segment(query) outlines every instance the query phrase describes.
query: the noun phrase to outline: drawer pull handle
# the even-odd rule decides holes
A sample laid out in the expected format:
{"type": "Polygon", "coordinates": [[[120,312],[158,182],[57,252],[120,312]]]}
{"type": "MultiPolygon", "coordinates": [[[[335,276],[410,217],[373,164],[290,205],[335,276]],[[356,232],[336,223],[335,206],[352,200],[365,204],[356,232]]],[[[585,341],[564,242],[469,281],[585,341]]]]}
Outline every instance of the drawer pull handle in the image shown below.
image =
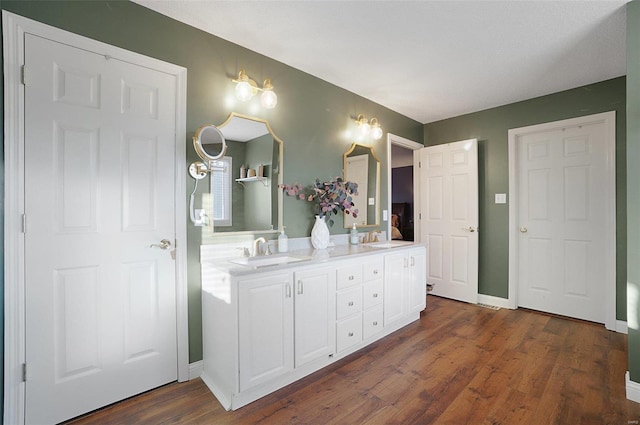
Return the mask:
{"type": "Polygon", "coordinates": [[[373,295],[373,298],[377,298],[378,296],[377,292],[376,294],[375,292],[373,295]]]}
{"type": "Polygon", "coordinates": [[[354,304],[353,300],[352,302],[351,300],[349,303],[348,301],[348,306],[353,306],[354,304]]]}
{"type": "Polygon", "coordinates": [[[349,332],[348,335],[349,337],[353,337],[354,335],[354,333],[353,332],[349,332]]]}
{"type": "Polygon", "coordinates": [[[348,279],[351,281],[354,280],[355,277],[352,275],[350,275],[348,279]]]}
{"type": "Polygon", "coordinates": [[[377,320],[376,322],[375,320],[373,323],[373,326],[377,326],[378,324],[377,320]]]}
{"type": "Polygon", "coordinates": [[[373,274],[376,275],[378,274],[378,270],[376,268],[374,271],[373,269],[373,274]]]}

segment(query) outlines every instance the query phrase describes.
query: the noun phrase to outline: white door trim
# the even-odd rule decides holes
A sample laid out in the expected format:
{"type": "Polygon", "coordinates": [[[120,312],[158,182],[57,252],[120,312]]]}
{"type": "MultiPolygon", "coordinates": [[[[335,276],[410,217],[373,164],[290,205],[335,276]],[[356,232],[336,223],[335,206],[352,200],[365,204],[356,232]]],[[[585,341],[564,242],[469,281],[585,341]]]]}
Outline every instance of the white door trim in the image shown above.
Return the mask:
{"type": "MultiPolygon", "coordinates": [[[[386,229],[388,238],[391,238],[391,222],[390,217],[392,209],[392,170],[391,157],[392,145],[400,146],[414,151],[426,147],[422,144],[387,132],[387,189],[388,201],[387,212],[388,210],[386,229]]],[[[420,194],[419,167],[418,160],[414,154],[414,171],[413,175],[414,193],[414,240],[417,242],[424,242],[419,240],[420,236],[420,194]]]]}
{"type": "Polygon", "coordinates": [[[175,156],[176,182],[175,186],[176,272],[176,299],[178,363],[178,381],[185,381],[189,379],[186,244],[186,210],[183,203],[186,198],[186,68],[164,62],[90,39],[40,23],[3,10],[4,100],[4,165],[5,169],[4,208],[4,303],[5,313],[4,332],[4,423],[24,423],[24,384],[22,380],[22,365],[25,360],[24,235],[22,231],[22,216],[24,212],[24,87],[21,83],[21,66],[24,62],[24,34],[28,33],[73,46],[96,52],[128,62],[147,67],[176,76],[176,149],[175,156]]]}
{"type": "Polygon", "coordinates": [[[605,221],[607,258],[605,260],[605,300],[605,328],[611,330],[616,330],[616,224],[615,147],[616,143],[615,134],[615,111],[608,112],[508,130],[509,174],[509,290],[508,301],[510,308],[518,308],[518,281],[519,271],[518,267],[519,249],[518,242],[519,238],[518,207],[519,203],[518,194],[518,163],[517,138],[525,134],[560,129],[564,127],[601,123],[605,123],[606,145],[606,175],[604,201],[608,205],[605,221]]]}

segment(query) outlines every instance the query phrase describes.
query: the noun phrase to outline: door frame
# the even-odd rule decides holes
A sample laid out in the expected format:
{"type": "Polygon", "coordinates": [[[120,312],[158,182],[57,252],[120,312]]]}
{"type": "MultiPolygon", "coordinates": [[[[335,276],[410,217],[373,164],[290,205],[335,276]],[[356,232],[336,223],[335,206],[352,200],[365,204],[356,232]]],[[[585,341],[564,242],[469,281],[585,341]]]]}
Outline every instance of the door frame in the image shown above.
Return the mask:
{"type": "MultiPolygon", "coordinates": [[[[3,33],[4,85],[4,291],[4,423],[25,423],[25,386],[23,380],[23,365],[25,361],[25,268],[23,223],[24,203],[24,128],[25,124],[24,107],[24,90],[21,66],[24,62],[24,34],[28,33],[72,46],[95,52],[176,76],[175,189],[175,210],[176,254],[175,275],[176,281],[177,369],[179,381],[186,381],[189,377],[188,329],[186,209],[183,202],[186,198],[186,93],[187,68],[182,67],[116,47],[34,21],[3,10],[2,15],[3,33]]],[[[25,78],[28,85],[28,74],[25,78]]]]}
{"type": "Polygon", "coordinates": [[[616,162],[615,153],[616,141],[615,126],[616,120],[615,111],[602,113],[518,128],[508,129],[509,179],[509,245],[508,302],[509,308],[518,309],[519,265],[519,240],[518,153],[517,139],[523,135],[545,131],[551,131],[568,127],[598,123],[604,123],[605,127],[606,171],[604,201],[607,206],[605,216],[605,250],[608,254],[605,259],[605,327],[610,330],[616,330],[616,186],[615,182],[616,172],[616,162]]]}
{"type": "MultiPolygon", "coordinates": [[[[387,141],[386,145],[387,155],[387,196],[388,200],[387,207],[386,226],[387,238],[391,238],[392,190],[392,166],[391,162],[392,156],[392,145],[396,145],[414,151],[413,160],[413,179],[414,197],[413,201],[414,227],[414,242],[424,242],[420,240],[421,213],[420,208],[420,197],[419,158],[414,152],[425,147],[423,144],[395,135],[391,133],[387,133],[387,141]]],[[[383,220],[385,219],[383,213],[383,220]]]]}

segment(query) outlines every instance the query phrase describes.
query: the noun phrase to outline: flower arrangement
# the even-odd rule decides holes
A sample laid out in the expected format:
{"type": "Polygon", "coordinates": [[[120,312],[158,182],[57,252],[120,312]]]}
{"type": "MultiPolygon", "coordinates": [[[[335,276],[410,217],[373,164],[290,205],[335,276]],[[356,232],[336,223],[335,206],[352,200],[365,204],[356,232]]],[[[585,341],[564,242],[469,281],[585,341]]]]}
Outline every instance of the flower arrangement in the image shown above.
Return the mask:
{"type": "Polygon", "coordinates": [[[279,185],[288,196],[295,196],[301,200],[305,200],[309,202],[315,202],[315,211],[318,216],[322,217],[326,217],[328,225],[332,226],[334,222],[330,215],[343,211],[347,214],[352,214],[354,218],[357,217],[358,211],[356,208],[351,195],[357,195],[357,183],[346,181],[340,177],[336,177],[335,180],[324,182],[317,179],[314,184],[305,188],[300,184],[288,185],[279,185]]]}

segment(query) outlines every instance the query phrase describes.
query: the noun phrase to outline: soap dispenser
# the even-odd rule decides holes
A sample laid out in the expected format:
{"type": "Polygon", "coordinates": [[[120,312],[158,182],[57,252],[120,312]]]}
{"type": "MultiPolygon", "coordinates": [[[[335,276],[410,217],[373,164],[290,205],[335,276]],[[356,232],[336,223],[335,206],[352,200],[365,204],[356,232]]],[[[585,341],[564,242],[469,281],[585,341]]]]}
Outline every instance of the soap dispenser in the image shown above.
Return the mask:
{"type": "Polygon", "coordinates": [[[357,224],[353,223],[353,226],[350,232],[350,244],[353,245],[357,245],[359,241],[358,231],[357,230],[356,225],[357,224]]]}
{"type": "Polygon", "coordinates": [[[286,234],[284,232],[284,227],[281,231],[280,235],[278,237],[278,252],[283,253],[289,252],[288,251],[288,238],[286,234]]]}

